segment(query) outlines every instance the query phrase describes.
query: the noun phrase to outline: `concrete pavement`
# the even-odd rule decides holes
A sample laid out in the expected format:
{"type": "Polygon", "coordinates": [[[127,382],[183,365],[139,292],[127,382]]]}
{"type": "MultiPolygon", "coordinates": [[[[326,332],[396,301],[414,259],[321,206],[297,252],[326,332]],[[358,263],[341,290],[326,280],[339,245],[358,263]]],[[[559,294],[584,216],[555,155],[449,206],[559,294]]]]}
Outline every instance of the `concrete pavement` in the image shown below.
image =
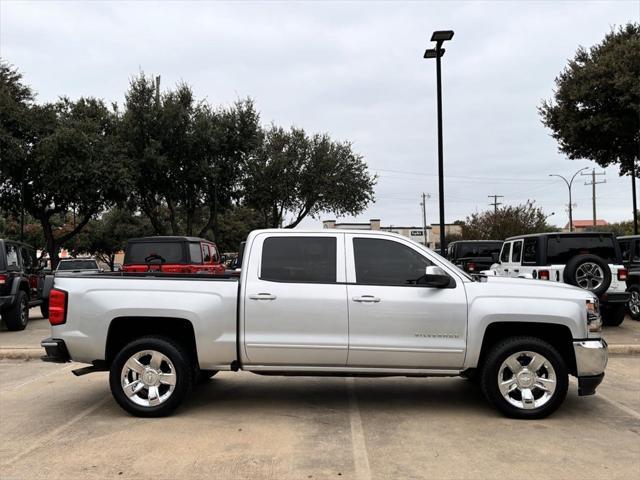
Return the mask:
{"type": "Polygon", "coordinates": [[[606,378],[595,396],[577,398],[575,381],[563,407],[550,418],[539,421],[518,421],[505,418],[488,406],[475,385],[461,379],[370,379],[261,377],[247,373],[222,373],[194,391],[187,403],[171,417],[162,419],[139,419],[124,413],[111,398],[105,372],[74,378],[71,365],[50,365],[39,362],[0,361],[0,479],[95,479],[112,478],[199,479],[309,479],[332,478],[365,479],[414,478],[486,479],[523,478],[567,479],[636,478],[640,475],[640,357],[613,357],[606,378]]]}

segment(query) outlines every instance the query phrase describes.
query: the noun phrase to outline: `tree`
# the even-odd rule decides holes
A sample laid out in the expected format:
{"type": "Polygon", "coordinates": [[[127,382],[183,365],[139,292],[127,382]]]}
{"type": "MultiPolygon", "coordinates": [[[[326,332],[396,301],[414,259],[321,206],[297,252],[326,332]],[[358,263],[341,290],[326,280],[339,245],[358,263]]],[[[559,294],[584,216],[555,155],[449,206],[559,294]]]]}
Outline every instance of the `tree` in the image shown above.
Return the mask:
{"type": "Polygon", "coordinates": [[[264,227],[278,227],[293,228],[308,216],[315,216],[322,212],[332,212],[337,215],[358,215],[373,199],[373,189],[376,179],[368,173],[367,167],[361,156],[353,152],[350,142],[333,142],[327,134],[309,137],[303,129],[292,128],[288,131],[273,125],[264,135],[262,145],[257,153],[248,161],[244,183],[244,202],[261,214],[264,227]]]}
{"type": "Polygon", "coordinates": [[[631,175],[635,202],[635,178],[638,174],[635,164],[639,153],[640,139],[640,51],[640,24],[630,23],[617,29],[612,29],[601,42],[588,50],[582,47],[578,49],[575,56],[555,80],[556,87],[553,100],[544,101],[539,109],[543,124],[552,130],[552,136],[559,142],[559,149],[571,159],[587,159],[596,161],[602,168],[617,163],[621,175],[631,175]]]}
{"type": "Polygon", "coordinates": [[[474,213],[466,218],[463,228],[462,238],[466,239],[489,240],[487,239],[502,240],[511,236],[552,231],[556,230],[546,222],[546,216],[540,207],[537,207],[533,201],[527,201],[526,203],[515,206],[507,206],[496,211],[490,210],[479,213],[474,213]]]}
{"type": "Polygon", "coordinates": [[[114,133],[119,117],[100,100],[92,98],[82,98],[75,102],[63,97],[57,102],[40,106],[33,103],[33,95],[26,91],[16,70],[4,63],[0,67],[0,136],[2,151],[2,167],[0,171],[0,203],[5,210],[15,211],[23,209],[41,224],[52,268],[57,266],[59,248],[80,232],[94,216],[121,199],[128,188],[128,168],[119,150],[114,133]],[[65,215],[71,211],[75,213],[77,221],[71,230],[60,234],[53,228],[55,215],[65,215]]]}

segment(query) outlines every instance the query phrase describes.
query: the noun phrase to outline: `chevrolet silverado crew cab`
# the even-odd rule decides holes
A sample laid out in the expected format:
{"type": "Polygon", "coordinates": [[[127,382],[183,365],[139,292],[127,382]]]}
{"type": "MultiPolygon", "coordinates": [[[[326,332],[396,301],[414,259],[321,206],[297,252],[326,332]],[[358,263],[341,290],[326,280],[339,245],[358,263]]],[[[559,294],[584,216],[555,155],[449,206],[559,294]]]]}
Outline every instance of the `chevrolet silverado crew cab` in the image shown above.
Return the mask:
{"type": "Polygon", "coordinates": [[[478,380],[488,401],[509,417],[542,418],[558,408],[567,394],[569,374],[578,377],[578,395],[591,395],[603,379],[608,347],[599,332],[601,328],[597,297],[589,291],[556,283],[493,277],[477,281],[432,251],[404,237],[387,232],[335,231],[257,230],[247,237],[240,278],[154,272],[66,276],[57,278],[50,296],[51,337],[41,341],[46,351],[45,361],[73,361],[92,364],[75,371],[76,375],[108,369],[110,388],[118,405],[137,416],[159,416],[168,414],[182,402],[193,383],[222,371],[243,370],[265,375],[402,376],[463,376],[478,380]]]}
{"type": "Polygon", "coordinates": [[[627,270],[623,264],[619,246],[613,233],[565,233],[557,232],[517,236],[506,239],[499,257],[499,263],[492,265],[491,269],[482,273],[488,275],[517,278],[526,278],[573,285],[591,292],[599,298],[601,309],[602,319],[605,325],[618,326],[623,322],[630,293],[626,292],[627,270]]]}

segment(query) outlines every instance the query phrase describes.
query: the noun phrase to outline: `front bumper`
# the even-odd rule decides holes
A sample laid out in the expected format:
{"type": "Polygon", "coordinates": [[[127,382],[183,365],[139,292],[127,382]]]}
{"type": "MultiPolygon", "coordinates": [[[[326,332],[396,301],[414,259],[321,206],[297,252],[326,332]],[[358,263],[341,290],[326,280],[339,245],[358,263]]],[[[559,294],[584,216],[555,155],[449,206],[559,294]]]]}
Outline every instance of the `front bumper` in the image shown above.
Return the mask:
{"type": "Polygon", "coordinates": [[[41,346],[46,350],[46,355],[41,357],[41,361],[56,363],[65,363],[71,361],[71,359],[64,340],[51,338],[50,337],[41,341],[41,346]]]}
{"type": "Polygon", "coordinates": [[[604,373],[608,360],[607,344],[605,340],[601,339],[590,339],[575,341],[573,342],[576,361],[576,367],[579,386],[579,396],[594,394],[597,387],[602,381],[604,377],[604,373]]]}
{"type": "Polygon", "coordinates": [[[630,292],[612,292],[610,293],[605,293],[600,296],[599,300],[601,305],[612,304],[625,304],[629,301],[630,297],[630,292]]]}

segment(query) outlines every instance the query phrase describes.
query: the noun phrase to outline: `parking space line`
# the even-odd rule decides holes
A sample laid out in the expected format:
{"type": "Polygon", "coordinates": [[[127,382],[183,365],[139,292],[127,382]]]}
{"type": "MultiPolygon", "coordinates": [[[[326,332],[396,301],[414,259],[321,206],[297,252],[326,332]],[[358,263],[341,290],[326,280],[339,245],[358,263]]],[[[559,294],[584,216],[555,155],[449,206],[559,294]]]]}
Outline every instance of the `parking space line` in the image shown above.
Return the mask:
{"type": "Polygon", "coordinates": [[[18,384],[5,389],[3,389],[2,393],[6,393],[14,391],[22,387],[30,384],[34,382],[53,375],[67,371],[72,370],[70,369],[75,368],[73,364],[65,367],[59,368],[53,371],[46,374],[33,377],[30,379],[18,384]]]}
{"type": "Polygon", "coordinates": [[[355,380],[352,378],[346,378],[349,402],[349,412],[353,454],[354,458],[355,478],[359,480],[371,480],[371,474],[363,429],[361,416],[357,401],[355,390],[355,380]]]}
{"type": "Polygon", "coordinates": [[[39,438],[39,440],[32,444],[27,448],[2,464],[3,467],[9,466],[28,455],[35,450],[41,447],[59,435],[64,430],[90,414],[105,404],[112,399],[109,395],[81,412],[68,421],[53,430],[48,434],[39,438]]]}
{"type": "Polygon", "coordinates": [[[617,401],[612,399],[607,396],[602,394],[603,393],[597,392],[597,397],[602,399],[633,417],[640,420],[640,413],[624,405],[617,401]]]}

